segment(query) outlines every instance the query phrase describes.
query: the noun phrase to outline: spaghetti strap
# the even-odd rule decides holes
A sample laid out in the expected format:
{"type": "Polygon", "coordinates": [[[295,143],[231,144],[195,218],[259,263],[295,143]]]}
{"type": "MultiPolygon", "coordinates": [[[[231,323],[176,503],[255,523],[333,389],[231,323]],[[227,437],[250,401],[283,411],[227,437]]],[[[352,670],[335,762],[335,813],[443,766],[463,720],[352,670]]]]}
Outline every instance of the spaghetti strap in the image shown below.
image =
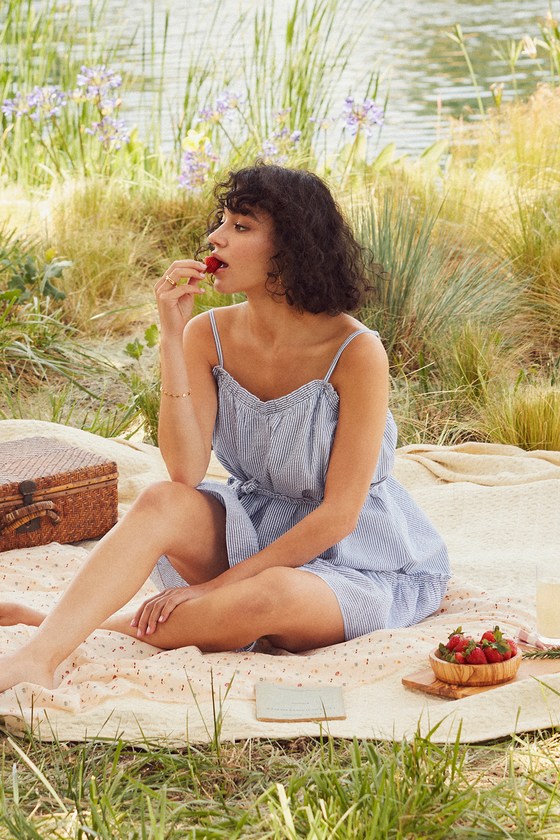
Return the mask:
{"type": "Polygon", "coordinates": [[[221,344],[218,331],[217,326],[215,319],[214,310],[210,309],[209,312],[210,319],[218,357],[219,365],[223,368],[223,356],[221,344]]]}
{"type": "MultiPolygon", "coordinates": [[[[335,368],[342,353],[349,343],[360,334],[373,332],[367,328],[362,328],[349,335],[342,344],[336,354],[334,358],[324,379],[325,382],[328,382],[335,368]]],[[[374,334],[378,335],[375,331],[374,334]]]]}

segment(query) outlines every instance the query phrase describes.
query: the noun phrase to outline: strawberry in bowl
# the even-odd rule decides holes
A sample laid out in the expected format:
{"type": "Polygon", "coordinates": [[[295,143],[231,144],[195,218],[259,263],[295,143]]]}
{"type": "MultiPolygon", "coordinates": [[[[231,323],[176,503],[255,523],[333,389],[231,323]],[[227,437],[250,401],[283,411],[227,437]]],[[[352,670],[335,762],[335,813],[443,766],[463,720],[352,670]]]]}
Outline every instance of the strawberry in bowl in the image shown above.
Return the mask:
{"type": "Polygon", "coordinates": [[[430,665],[436,677],[444,682],[461,685],[485,686],[506,682],[514,678],[521,663],[521,653],[513,639],[505,637],[498,625],[491,630],[485,631],[479,639],[464,633],[460,626],[449,635],[447,642],[439,644],[437,649],[430,654],[430,665]]]}

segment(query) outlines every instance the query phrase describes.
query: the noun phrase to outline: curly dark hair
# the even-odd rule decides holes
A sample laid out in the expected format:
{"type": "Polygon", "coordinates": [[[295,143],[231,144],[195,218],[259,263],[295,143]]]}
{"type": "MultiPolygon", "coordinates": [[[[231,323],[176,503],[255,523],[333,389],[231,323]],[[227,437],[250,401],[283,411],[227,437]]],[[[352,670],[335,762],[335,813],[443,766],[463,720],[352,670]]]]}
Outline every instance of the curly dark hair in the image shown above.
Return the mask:
{"type": "Polygon", "coordinates": [[[307,170],[287,168],[258,161],[255,165],[229,173],[229,178],[217,184],[214,191],[218,205],[209,227],[208,234],[218,228],[225,208],[230,212],[245,215],[253,208],[259,208],[269,213],[273,220],[277,249],[273,259],[273,268],[268,275],[267,288],[273,297],[284,296],[287,302],[300,311],[333,315],[358,310],[369,287],[365,279],[364,253],[327,186],[318,176],[307,170]]]}

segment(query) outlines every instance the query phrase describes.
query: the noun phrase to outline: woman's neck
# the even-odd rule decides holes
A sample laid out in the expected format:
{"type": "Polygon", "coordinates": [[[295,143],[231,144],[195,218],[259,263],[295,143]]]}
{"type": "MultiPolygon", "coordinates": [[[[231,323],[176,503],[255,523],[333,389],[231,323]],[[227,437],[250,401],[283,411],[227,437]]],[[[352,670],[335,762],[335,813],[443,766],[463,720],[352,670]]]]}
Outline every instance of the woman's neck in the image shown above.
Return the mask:
{"type": "Polygon", "coordinates": [[[245,302],[247,327],[259,342],[265,342],[269,347],[280,346],[284,347],[290,344],[298,344],[315,343],[321,335],[332,330],[333,318],[325,313],[316,314],[299,311],[285,301],[276,299],[267,294],[265,299],[259,296],[259,300],[249,299],[245,302]]]}

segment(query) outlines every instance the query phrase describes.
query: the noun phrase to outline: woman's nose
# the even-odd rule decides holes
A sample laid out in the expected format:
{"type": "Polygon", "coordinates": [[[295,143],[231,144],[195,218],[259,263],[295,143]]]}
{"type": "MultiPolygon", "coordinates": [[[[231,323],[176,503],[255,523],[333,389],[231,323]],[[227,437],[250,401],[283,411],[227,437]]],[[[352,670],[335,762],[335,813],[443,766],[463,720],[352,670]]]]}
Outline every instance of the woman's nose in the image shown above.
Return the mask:
{"type": "Polygon", "coordinates": [[[223,225],[221,225],[209,234],[207,238],[209,243],[213,245],[223,245],[225,242],[225,234],[223,229],[223,225]]]}

